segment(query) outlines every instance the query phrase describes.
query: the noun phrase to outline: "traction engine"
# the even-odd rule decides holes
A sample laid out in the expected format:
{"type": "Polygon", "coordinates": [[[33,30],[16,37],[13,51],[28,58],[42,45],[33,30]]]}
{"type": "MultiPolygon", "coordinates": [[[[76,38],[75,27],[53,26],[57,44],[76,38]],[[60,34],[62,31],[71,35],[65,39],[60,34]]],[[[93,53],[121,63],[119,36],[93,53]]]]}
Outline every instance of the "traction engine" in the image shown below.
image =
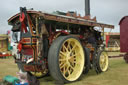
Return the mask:
{"type": "Polygon", "coordinates": [[[45,13],[39,12],[41,11],[26,10],[26,8],[20,8],[20,13],[17,14],[11,17],[8,21],[9,25],[12,25],[12,30],[15,35],[19,36],[19,38],[14,42],[18,43],[18,56],[14,56],[16,62],[18,66],[22,71],[26,71],[36,76],[37,77],[42,77],[47,76],[49,73],[55,80],[65,82],[65,83],[75,81],[79,79],[83,72],[85,75],[91,68],[95,69],[97,73],[105,72],[107,70],[108,66],[108,58],[107,54],[104,50],[105,44],[104,46],[104,41],[102,36],[104,33],[104,28],[114,28],[114,26],[100,23],[97,22],[95,16],[92,20],[89,16],[85,16],[83,17],[79,16],[74,12],[70,12],[66,13],[60,12],[59,11],[53,14],[45,13]],[[101,29],[101,31],[95,29],[95,27],[97,27],[101,29]]]}

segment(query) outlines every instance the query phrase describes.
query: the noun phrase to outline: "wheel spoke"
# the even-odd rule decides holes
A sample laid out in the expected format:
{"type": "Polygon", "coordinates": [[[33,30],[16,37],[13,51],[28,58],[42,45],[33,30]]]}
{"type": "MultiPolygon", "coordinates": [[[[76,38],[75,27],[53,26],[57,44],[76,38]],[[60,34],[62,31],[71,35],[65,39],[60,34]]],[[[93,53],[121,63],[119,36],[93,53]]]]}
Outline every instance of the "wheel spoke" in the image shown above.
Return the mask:
{"type": "Polygon", "coordinates": [[[60,53],[59,55],[60,59],[65,59],[65,56],[60,53]]]}
{"type": "Polygon", "coordinates": [[[106,60],[102,63],[106,65],[106,60]]]}
{"type": "Polygon", "coordinates": [[[74,57],[70,57],[69,60],[69,62],[72,62],[76,60],[76,58],[74,57]]]}
{"type": "Polygon", "coordinates": [[[65,63],[61,65],[60,68],[61,69],[66,66],[66,63],[65,63]]]}
{"type": "Polygon", "coordinates": [[[102,64],[101,68],[104,69],[104,65],[102,64]]]}
{"type": "Polygon", "coordinates": [[[60,55],[66,56],[66,53],[65,53],[61,51],[60,50],[60,55]]]}
{"type": "Polygon", "coordinates": [[[63,48],[64,48],[66,52],[68,52],[68,48],[63,44],[63,48]]]}
{"type": "Polygon", "coordinates": [[[77,47],[76,43],[74,46],[73,44],[73,48],[69,51],[71,52],[77,47]]]}
{"type": "Polygon", "coordinates": [[[63,66],[64,62],[60,62],[60,66],[59,64],[60,67],[63,66]]]}
{"type": "Polygon", "coordinates": [[[70,74],[71,72],[72,71],[70,65],[69,68],[70,74]]]}
{"type": "Polygon", "coordinates": [[[70,67],[73,71],[74,69],[74,68],[71,64],[70,67]]]}
{"type": "Polygon", "coordinates": [[[103,63],[101,60],[100,62],[101,66],[103,63]]]}
{"type": "Polygon", "coordinates": [[[103,65],[103,70],[105,68],[106,64],[104,62],[103,65]]]}
{"type": "Polygon", "coordinates": [[[71,49],[71,44],[70,43],[72,42],[68,41],[68,43],[67,47],[70,52],[71,49]]]}
{"type": "Polygon", "coordinates": [[[65,66],[63,69],[63,75],[65,76],[66,71],[65,70],[65,66]]]}
{"type": "Polygon", "coordinates": [[[59,59],[59,61],[66,61],[66,59],[59,59]]]}
{"type": "Polygon", "coordinates": [[[79,53],[74,53],[76,54],[71,55],[71,58],[79,55],[79,53]]]}
{"type": "Polygon", "coordinates": [[[68,65],[65,71],[66,73],[68,71],[69,67],[68,65]]]}
{"type": "Polygon", "coordinates": [[[70,76],[70,74],[71,74],[69,70],[68,71],[68,76],[70,76]]]}
{"type": "Polygon", "coordinates": [[[77,63],[75,59],[74,61],[70,62],[73,64],[76,64],[77,63]]]}

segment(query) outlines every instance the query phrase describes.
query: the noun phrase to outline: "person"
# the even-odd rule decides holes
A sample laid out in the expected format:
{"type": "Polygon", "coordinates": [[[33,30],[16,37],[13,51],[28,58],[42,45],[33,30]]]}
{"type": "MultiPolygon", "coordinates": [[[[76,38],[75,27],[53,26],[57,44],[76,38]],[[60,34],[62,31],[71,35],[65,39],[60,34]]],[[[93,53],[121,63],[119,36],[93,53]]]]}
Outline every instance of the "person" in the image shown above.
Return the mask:
{"type": "Polygon", "coordinates": [[[95,37],[91,32],[88,38],[88,43],[92,44],[93,47],[96,47],[96,41],[95,37]]]}

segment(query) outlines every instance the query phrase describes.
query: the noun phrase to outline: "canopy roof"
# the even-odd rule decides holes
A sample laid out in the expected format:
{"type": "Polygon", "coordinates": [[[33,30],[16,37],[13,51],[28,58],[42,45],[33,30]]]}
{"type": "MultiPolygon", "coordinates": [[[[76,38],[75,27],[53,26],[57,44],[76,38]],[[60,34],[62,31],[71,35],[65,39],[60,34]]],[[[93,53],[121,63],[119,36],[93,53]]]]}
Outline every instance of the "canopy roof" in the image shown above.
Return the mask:
{"type": "MultiPolygon", "coordinates": [[[[42,16],[45,20],[49,20],[54,21],[67,23],[76,24],[90,26],[95,26],[93,27],[97,26],[95,27],[109,28],[113,29],[114,27],[115,26],[111,25],[95,22],[97,21],[83,19],[75,17],[69,16],[67,16],[55,14],[43,13],[39,11],[27,11],[28,14],[34,14],[40,16],[42,16]]],[[[19,17],[20,13],[17,14],[11,17],[8,21],[8,22],[11,26],[13,24],[13,20],[14,20],[19,17]]]]}

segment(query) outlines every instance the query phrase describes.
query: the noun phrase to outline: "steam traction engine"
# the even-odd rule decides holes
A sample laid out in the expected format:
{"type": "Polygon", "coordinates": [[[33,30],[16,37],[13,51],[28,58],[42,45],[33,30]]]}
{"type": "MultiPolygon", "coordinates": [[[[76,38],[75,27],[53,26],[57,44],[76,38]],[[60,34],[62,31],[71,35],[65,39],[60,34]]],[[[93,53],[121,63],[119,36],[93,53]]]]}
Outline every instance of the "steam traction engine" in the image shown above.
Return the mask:
{"type": "Polygon", "coordinates": [[[18,66],[20,70],[29,72],[37,77],[42,77],[50,73],[51,76],[56,80],[58,80],[66,83],[78,80],[83,72],[87,73],[91,67],[95,69],[97,73],[105,72],[107,70],[108,66],[108,57],[104,49],[103,39],[101,35],[101,32],[94,29],[94,27],[98,27],[102,29],[103,33],[104,32],[104,28],[114,28],[114,26],[100,23],[97,23],[96,18],[90,20],[90,16],[80,17],[82,16],[77,16],[76,13],[71,12],[65,13],[59,12],[59,11],[53,14],[38,12],[40,11],[29,11],[25,9],[27,8],[21,8],[19,13],[11,17],[8,21],[9,25],[12,25],[12,30],[14,34],[15,35],[20,37],[15,39],[18,44],[18,56],[13,56],[15,57],[15,61],[18,65],[18,66]]]}

